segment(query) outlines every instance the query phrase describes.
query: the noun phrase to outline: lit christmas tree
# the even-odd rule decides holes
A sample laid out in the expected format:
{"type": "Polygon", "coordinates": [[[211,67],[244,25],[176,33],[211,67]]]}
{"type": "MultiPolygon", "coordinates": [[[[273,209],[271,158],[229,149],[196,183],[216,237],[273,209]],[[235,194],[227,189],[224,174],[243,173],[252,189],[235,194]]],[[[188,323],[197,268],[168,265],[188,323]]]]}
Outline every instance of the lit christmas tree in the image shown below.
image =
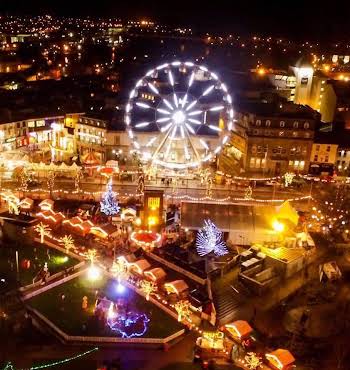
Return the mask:
{"type": "Polygon", "coordinates": [[[119,206],[112,188],[112,180],[108,180],[106,192],[103,195],[100,204],[102,214],[103,213],[108,216],[112,216],[118,214],[120,210],[119,206]]]}

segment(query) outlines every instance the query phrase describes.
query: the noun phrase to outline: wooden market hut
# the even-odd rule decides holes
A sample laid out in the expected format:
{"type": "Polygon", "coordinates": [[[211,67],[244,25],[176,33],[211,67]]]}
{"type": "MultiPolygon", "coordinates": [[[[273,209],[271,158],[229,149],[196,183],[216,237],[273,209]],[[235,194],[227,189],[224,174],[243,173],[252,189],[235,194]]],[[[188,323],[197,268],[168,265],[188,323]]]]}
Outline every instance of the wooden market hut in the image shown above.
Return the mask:
{"type": "Polygon", "coordinates": [[[101,239],[113,239],[118,236],[119,232],[119,230],[116,226],[109,224],[105,225],[99,226],[92,226],[89,232],[91,234],[101,239]]]}
{"type": "Polygon", "coordinates": [[[78,216],[77,216],[68,220],[64,220],[62,224],[63,228],[68,231],[75,234],[85,237],[89,233],[91,229],[94,225],[90,220],[85,220],[85,221],[78,216]]]}
{"type": "Polygon", "coordinates": [[[141,276],[143,276],[144,272],[150,268],[151,266],[151,264],[145,259],[139,259],[138,261],[132,262],[128,264],[129,268],[130,271],[135,273],[141,276]]]}
{"type": "Polygon", "coordinates": [[[176,281],[169,282],[164,284],[164,287],[168,294],[175,294],[181,298],[184,298],[188,296],[189,287],[184,280],[174,280],[176,281]]]}
{"type": "Polygon", "coordinates": [[[166,273],[162,268],[158,267],[151,269],[144,272],[144,275],[146,279],[154,282],[155,283],[160,284],[164,281],[166,277],[166,273]]]}
{"type": "Polygon", "coordinates": [[[284,349],[278,349],[274,351],[266,354],[265,356],[268,362],[269,366],[276,370],[288,370],[292,368],[295,362],[295,358],[294,357],[288,350],[284,349]]]}
{"type": "Polygon", "coordinates": [[[224,326],[225,330],[233,339],[238,341],[239,342],[240,342],[246,339],[250,336],[253,331],[253,329],[246,320],[237,320],[224,326]]]}
{"type": "Polygon", "coordinates": [[[39,207],[41,211],[43,211],[52,210],[54,206],[54,201],[51,199],[44,199],[43,201],[39,203],[39,207]]]}
{"type": "Polygon", "coordinates": [[[52,230],[53,229],[56,229],[61,226],[62,222],[65,220],[65,216],[60,212],[57,213],[50,209],[51,210],[41,211],[36,214],[36,217],[44,223],[50,226],[52,230]]]}
{"type": "Polygon", "coordinates": [[[19,203],[20,210],[24,212],[28,212],[32,210],[34,206],[34,201],[30,198],[23,198],[19,203]]]}

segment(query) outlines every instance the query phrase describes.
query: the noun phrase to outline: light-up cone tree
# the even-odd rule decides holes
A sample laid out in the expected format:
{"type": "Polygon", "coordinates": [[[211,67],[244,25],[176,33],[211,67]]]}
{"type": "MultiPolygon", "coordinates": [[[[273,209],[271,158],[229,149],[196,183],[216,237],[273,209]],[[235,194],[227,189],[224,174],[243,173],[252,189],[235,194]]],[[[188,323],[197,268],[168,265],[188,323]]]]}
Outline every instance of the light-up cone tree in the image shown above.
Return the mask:
{"type": "Polygon", "coordinates": [[[112,185],[112,179],[110,179],[107,184],[106,188],[106,192],[103,195],[100,204],[102,214],[103,213],[111,218],[120,212],[120,208],[116,199],[115,193],[113,192],[112,185]]]}
{"type": "Polygon", "coordinates": [[[180,322],[184,320],[188,321],[189,322],[191,321],[190,317],[191,313],[190,309],[190,305],[189,301],[185,300],[181,300],[177,302],[176,302],[174,306],[175,309],[178,315],[178,321],[180,322]]]}
{"type": "Polygon", "coordinates": [[[157,285],[153,282],[151,282],[146,280],[142,280],[140,284],[140,288],[143,293],[145,294],[147,302],[148,300],[149,302],[150,295],[155,292],[157,291],[157,285]]]}
{"type": "Polygon", "coordinates": [[[40,241],[42,245],[44,242],[44,237],[46,236],[50,236],[51,234],[51,228],[47,225],[41,222],[39,224],[35,226],[35,231],[37,231],[38,232],[40,236],[40,241]]]}
{"type": "Polygon", "coordinates": [[[89,280],[94,281],[100,279],[101,275],[100,269],[96,266],[94,264],[96,260],[98,257],[97,251],[95,249],[91,249],[86,253],[86,257],[90,262],[90,266],[88,269],[88,276],[89,280]]]}
{"type": "Polygon", "coordinates": [[[70,250],[75,248],[74,240],[71,235],[66,235],[60,239],[60,245],[61,243],[68,253],[70,250]]]}

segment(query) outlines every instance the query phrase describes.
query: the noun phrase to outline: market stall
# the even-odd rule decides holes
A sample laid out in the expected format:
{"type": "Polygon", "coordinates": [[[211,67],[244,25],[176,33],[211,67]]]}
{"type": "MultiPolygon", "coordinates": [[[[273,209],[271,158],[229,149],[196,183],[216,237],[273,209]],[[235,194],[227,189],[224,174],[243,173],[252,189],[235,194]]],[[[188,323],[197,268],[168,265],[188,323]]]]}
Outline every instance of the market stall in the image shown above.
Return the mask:
{"type": "Polygon", "coordinates": [[[294,357],[288,350],[284,349],[278,349],[274,351],[266,354],[265,356],[267,360],[269,365],[272,369],[279,370],[288,370],[294,367],[295,359],[294,357]]]}
{"type": "Polygon", "coordinates": [[[151,269],[144,272],[144,275],[146,279],[154,282],[158,284],[160,284],[165,281],[166,273],[162,268],[158,267],[157,267],[152,269],[151,269]]]}
{"type": "Polygon", "coordinates": [[[118,236],[120,232],[119,231],[118,227],[115,226],[110,224],[106,224],[108,225],[96,226],[92,226],[89,232],[91,234],[100,239],[106,240],[106,239],[110,240],[113,239],[118,236]]]}
{"type": "Polygon", "coordinates": [[[43,201],[39,203],[39,207],[41,210],[42,211],[52,210],[54,207],[54,201],[51,199],[44,199],[43,201]]]}
{"type": "Polygon", "coordinates": [[[65,216],[60,212],[56,213],[51,209],[45,211],[41,211],[36,214],[36,217],[40,220],[45,224],[49,225],[52,229],[57,229],[62,223],[65,219],[65,216]]]}
{"type": "Polygon", "coordinates": [[[167,283],[165,283],[164,286],[165,289],[168,294],[175,294],[181,298],[185,298],[188,296],[189,288],[189,287],[184,280],[177,280],[167,283]]]}
{"type": "Polygon", "coordinates": [[[19,202],[19,206],[22,212],[28,212],[32,210],[34,206],[34,201],[32,199],[28,198],[24,198],[19,202]]]}
{"type": "Polygon", "coordinates": [[[231,323],[225,325],[224,328],[225,331],[228,335],[230,337],[234,340],[240,343],[241,343],[249,338],[253,331],[253,329],[249,324],[247,321],[242,320],[238,320],[231,323]]]}
{"type": "Polygon", "coordinates": [[[130,271],[135,273],[141,276],[143,276],[144,272],[151,267],[150,263],[145,259],[140,259],[136,261],[129,263],[128,266],[130,271]]]}
{"type": "Polygon", "coordinates": [[[68,220],[64,220],[62,224],[63,228],[68,231],[84,237],[89,233],[91,229],[94,225],[90,220],[84,220],[79,217],[79,215],[68,220]]]}

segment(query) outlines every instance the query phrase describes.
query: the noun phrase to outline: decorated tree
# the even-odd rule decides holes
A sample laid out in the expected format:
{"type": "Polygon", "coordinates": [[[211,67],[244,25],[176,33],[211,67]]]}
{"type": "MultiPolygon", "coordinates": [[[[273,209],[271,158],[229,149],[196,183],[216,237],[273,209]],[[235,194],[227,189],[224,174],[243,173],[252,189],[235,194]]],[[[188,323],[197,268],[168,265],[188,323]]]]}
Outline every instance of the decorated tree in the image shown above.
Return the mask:
{"type": "Polygon", "coordinates": [[[43,245],[44,241],[44,237],[46,236],[50,236],[51,228],[47,225],[41,222],[39,224],[35,226],[35,231],[37,231],[40,235],[40,241],[43,245]]]}
{"type": "Polygon", "coordinates": [[[204,227],[198,232],[196,241],[196,245],[197,251],[200,256],[204,256],[212,252],[218,256],[222,256],[228,253],[227,248],[223,240],[223,234],[216,226],[211,220],[204,220],[204,227]]]}
{"type": "Polygon", "coordinates": [[[60,239],[60,242],[64,247],[67,251],[74,248],[75,247],[74,240],[71,235],[66,235],[60,239]]]}
{"type": "Polygon", "coordinates": [[[86,254],[87,259],[89,260],[91,265],[93,265],[97,258],[98,257],[96,249],[89,249],[86,254]]]}
{"type": "Polygon", "coordinates": [[[259,368],[262,363],[261,358],[257,356],[257,354],[253,352],[248,352],[245,357],[244,359],[246,364],[247,364],[248,369],[253,370],[255,370],[259,368]]]}
{"type": "Polygon", "coordinates": [[[287,187],[292,184],[293,180],[296,175],[295,174],[291,172],[288,172],[284,174],[284,183],[285,187],[287,187]]]}
{"type": "Polygon", "coordinates": [[[76,173],[75,177],[74,181],[75,179],[75,189],[78,193],[80,191],[81,181],[83,177],[83,174],[81,170],[79,169],[76,173]]]}
{"type": "Polygon", "coordinates": [[[106,191],[103,195],[100,204],[102,214],[103,213],[108,216],[112,217],[114,215],[118,214],[120,210],[117,200],[112,188],[112,180],[111,178],[107,184],[106,191]]]}
{"type": "Polygon", "coordinates": [[[56,173],[54,171],[50,171],[48,176],[47,183],[48,188],[50,193],[50,197],[52,198],[55,182],[56,173]]]}
{"type": "Polygon", "coordinates": [[[244,198],[247,200],[251,200],[252,198],[252,196],[253,192],[251,186],[248,186],[248,187],[245,192],[244,198]]]}
{"type": "Polygon", "coordinates": [[[146,296],[146,300],[148,301],[151,294],[155,292],[157,289],[157,285],[153,282],[148,281],[146,280],[142,280],[140,284],[140,288],[142,291],[146,296]]]}
{"type": "Polygon", "coordinates": [[[114,260],[111,268],[111,272],[118,282],[118,284],[121,284],[121,282],[127,280],[129,276],[129,272],[127,268],[126,264],[119,260],[116,260],[115,262],[114,260]]]}
{"type": "Polygon", "coordinates": [[[180,300],[175,303],[174,307],[178,315],[178,321],[180,322],[184,320],[191,322],[190,316],[191,314],[190,308],[190,304],[188,300],[180,300]]]}

